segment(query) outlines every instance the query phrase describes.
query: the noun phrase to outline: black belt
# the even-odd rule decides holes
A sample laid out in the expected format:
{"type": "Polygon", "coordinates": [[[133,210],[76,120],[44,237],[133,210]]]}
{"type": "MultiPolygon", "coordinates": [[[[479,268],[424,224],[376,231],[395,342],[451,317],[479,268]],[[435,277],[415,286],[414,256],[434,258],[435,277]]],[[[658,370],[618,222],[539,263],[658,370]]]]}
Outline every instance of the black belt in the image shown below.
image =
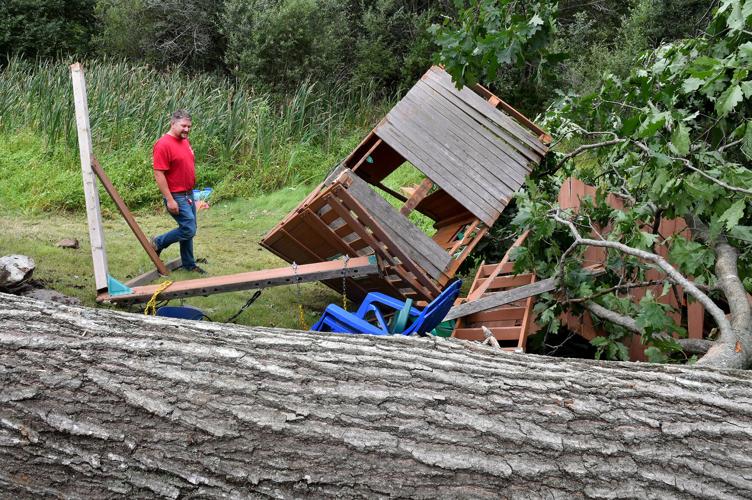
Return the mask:
{"type": "Polygon", "coordinates": [[[192,195],[192,190],[186,190],[188,191],[171,192],[172,195],[192,195]]]}

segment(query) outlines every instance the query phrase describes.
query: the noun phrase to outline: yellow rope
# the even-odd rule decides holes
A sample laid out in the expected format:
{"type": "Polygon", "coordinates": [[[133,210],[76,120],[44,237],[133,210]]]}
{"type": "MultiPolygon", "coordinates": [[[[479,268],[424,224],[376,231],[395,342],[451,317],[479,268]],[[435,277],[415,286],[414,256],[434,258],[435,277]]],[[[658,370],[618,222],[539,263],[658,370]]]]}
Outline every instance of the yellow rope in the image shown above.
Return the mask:
{"type": "Polygon", "coordinates": [[[299,310],[299,319],[300,329],[303,330],[308,330],[308,326],[306,325],[304,311],[302,304],[298,304],[299,310]]]}
{"type": "Polygon", "coordinates": [[[157,296],[163,291],[171,285],[174,281],[166,280],[160,284],[148,302],[144,311],[144,315],[156,315],[156,306],[157,296]]]}

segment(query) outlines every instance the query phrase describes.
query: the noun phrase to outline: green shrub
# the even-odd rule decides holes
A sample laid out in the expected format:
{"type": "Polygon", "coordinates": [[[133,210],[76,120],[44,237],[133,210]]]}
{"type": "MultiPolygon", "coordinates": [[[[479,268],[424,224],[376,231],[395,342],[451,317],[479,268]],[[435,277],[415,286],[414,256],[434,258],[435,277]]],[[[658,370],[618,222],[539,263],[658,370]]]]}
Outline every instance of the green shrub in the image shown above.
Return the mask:
{"type": "Polygon", "coordinates": [[[0,64],[11,54],[23,54],[27,56],[49,57],[61,54],[87,53],[90,49],[90,40],[94,30],[94,0],[3,0],[0,4],[0,64]]]}

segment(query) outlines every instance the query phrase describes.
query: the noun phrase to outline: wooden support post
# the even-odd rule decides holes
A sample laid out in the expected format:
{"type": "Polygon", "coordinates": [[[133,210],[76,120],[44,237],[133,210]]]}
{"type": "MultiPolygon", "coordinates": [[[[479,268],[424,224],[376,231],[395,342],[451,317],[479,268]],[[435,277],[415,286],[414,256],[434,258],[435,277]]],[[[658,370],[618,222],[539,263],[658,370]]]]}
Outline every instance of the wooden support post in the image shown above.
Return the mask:
{"type": "Polygon", "coordinates": [[[124,219],[155,266],[160,275],[167,275],[171,272],[165,265],[156,253],[150,242],[137,223],[112,183],[96,159],[93,154],[91,160],[92,168],[107,192],[114,202],[124,219]]]}
{"type": "Polygon", "coordinates": [[[108,267],[98,192],[95,175],[92,169],[91,159],[93,152],[85,81],[83,69],[79,62],[70,66],[73,89],[79,148],[88,224],[91,247],[96,289],[99,294],[108,288],[108,267]]]}
{"type": "Polygon", "coordinates": [[[401,208],[400,213],[405,216],[408,216],[421,201],[426,197],[433,186],[433,182],[426,177],[401,208]]]}

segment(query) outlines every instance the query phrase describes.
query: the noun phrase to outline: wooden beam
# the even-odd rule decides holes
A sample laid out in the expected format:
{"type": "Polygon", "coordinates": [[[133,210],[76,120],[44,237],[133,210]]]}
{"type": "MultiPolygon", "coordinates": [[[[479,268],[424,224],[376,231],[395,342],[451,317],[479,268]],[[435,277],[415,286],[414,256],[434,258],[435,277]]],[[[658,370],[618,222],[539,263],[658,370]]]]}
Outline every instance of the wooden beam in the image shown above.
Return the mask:
{"type": "MultiPolygon", "coordinates": [[[[149,271],[133,278],[125,283],[125,285],[131,288],[138,286],[146,285],[160,276],[159,270],[153,269],[149,271]]],[[[168,270],[172,271],[181,267],[183,263],[179,257],[164,264],[168,270]]]]}
{"type": "MultiPolygon", "coordinates": [[[[552,291],[558,287],[556,279],[552,277],[527,285],[521,286],[512,290],[492,293],[480,298],[454,307],[449,311],[444,320],[460,318],[477,312],[484,311],[530,297],[539,295],[543,293],[552,291]]],[[[584,269],[594,276],[598,276],[606,271],[601,267],[590,267],[584,269]]]]}
{"type": "Polygon", "coordinates": [[[121,214],[152,262],[154,263],[157,270],[161,275],[168,275],[170,271],[161,260],[152,246],[150,241],[143,232],[114,186],[93,154],[91,160],[93,170],[109,195],[112,199],[121,214]]]}
{"type": "MultiPolygon", "coordinates": [[[[169,299],[253,289],[258,289],[291,284],[326,280],[345,277],[361,277],[380,273],[378,264],[375,258],[367,257],[350,258],[345,268],[343,260],[331,261],[300,265],[294,270],[292,266],[274,269],[249,272],[224,276],[195,279],[175,282],[159,294],[159,299],[169,299]]],[[[161,285],[156,285],[133,287],[133,293],[112,297],[107,294],[102,294],[96,298],[98,302],[107,301],[119,303],[128,303],[147,302],[161,285]]]]}
{"type": "Polygon", "coordinates": [[[433,186],[433,182],[429,178],[425,178],[401,208],[400,213],[405,216],[408,216],[421,201],[426,197],[433,186]]]}
{"type": "Polygon", "coordinates": [[[83,69],[79,62],[70,66],[73,91],[79,148],[88,224],[96,289],[99,294],[108,288],[108,267],[102,221],[100,203],[95,175],[92,169],[91,158],[93,153],[89,117],[85,79],[83,69]]]}
{"type": "Polygon", "coordinates": [[[522,286],[508,291],[493,293],[475,300],[454,307],[449,311],[444,320],[449,320],[463,317],[475,313],[510,303],[547,292],[553,291],[557,285],[555,278],[550,278],[531,284],[522,286]]]}

